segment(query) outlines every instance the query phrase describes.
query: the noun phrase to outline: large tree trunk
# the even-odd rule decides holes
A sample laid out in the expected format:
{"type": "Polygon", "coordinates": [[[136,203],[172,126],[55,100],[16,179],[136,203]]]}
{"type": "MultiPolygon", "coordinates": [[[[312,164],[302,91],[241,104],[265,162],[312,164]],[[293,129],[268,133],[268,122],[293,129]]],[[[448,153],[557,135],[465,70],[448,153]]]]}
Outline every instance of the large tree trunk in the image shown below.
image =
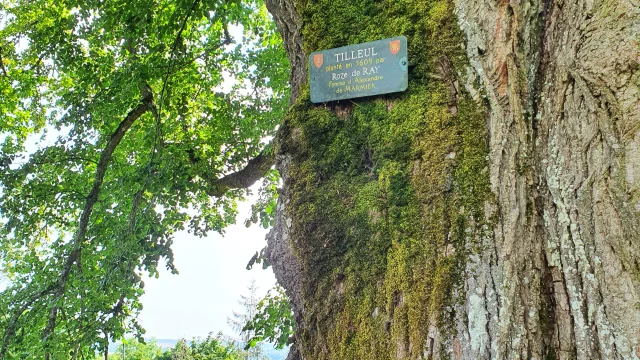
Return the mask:
{"type": "Polygon", "coordinates": [[[293,104],[279,134],[277,165],[284,179],[275,229],[268,238],[269,255],[277,277],[290,296],[296,317],[297,341],[289,359],[640,359],[640,3],[636,0],[586,1],[399,0],[266,0],[284,38],[292,65],[293,104]],[[309,103],[305,58],[309,52],[403,34],[409,38],[410,86],[406,93],[315,106],[309,103]]]}

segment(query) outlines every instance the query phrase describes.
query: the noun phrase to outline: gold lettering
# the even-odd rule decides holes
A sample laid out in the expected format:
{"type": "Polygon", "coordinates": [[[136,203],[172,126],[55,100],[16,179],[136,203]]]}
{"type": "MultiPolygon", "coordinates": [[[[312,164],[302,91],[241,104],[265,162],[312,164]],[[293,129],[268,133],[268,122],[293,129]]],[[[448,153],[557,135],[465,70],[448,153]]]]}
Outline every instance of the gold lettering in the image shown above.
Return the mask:
{"type": "Polygon", "coordinates": [[[334,71],[337,70],[341,70],[342,68],[342,64],[339,64],[335,65],[330,65],[326,66],[325,71],[326,72],[334,71]]]}
{"type": "Polygon", "coordinates": [[[375,84],[373,83],[369,83],[371,84],[359,85],[348,85],[345,87],[345,91],[348,92],[354,92],[366,90],[370,90],[375,88],[375,84]]]}

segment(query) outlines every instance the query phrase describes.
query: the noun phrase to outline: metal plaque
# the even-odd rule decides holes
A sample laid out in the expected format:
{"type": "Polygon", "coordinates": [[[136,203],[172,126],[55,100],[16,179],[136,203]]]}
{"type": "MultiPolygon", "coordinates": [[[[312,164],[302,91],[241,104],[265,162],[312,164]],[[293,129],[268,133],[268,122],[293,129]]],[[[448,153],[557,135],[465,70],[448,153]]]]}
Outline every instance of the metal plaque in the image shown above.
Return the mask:
{"type": "Polygon", "coordinates": [[[309,70],[311,97],[312,102],[317,103],[405,91],[408,86],[407,38],[402,36],[392,38],[317,52],[309,54],[309,70]]]}

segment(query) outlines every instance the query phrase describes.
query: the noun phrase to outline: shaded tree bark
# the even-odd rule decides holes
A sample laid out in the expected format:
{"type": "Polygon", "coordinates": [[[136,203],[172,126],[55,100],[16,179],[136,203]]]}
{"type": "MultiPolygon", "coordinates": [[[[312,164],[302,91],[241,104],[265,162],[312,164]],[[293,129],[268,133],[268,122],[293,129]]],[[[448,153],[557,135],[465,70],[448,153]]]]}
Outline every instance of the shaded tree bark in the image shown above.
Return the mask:
{"type": "Polygon", "coordinates": [[[492,7],[488,2],[457,1],[457,10],[468,39],[467,51],[488,95],[492,192],[497,195],[497,213],[501,220],[494,237],[487,240],[488,250],[469,265],[469,272],[478,274],[468,279],[469,301],[466,311],[469,317],[486,318],[471,328],[468,351],[477,358],[541,357],[551,352],[559,359],[631,359],[640,357],[640,329],[638,261],[640,257],[638,183],[638,127],[640,123],[637,63],[640,55],[636,36],[640,30],[639,6],[630,2],[547,1],[522,4],[505,2],[492,7]],[[540,312],[550,321],[544,328],[533,314],[540,312]],[[491,283],[496,291],[485,292],[491,283]]]}
{"type": "MultiPolygon", "coordinates": [[[[271,262],[276,277],[279,283],[283,285],[291,303],[295,318],[296,326],[300,328],[304,327],[301,284],[299,276],[302,270],[299,262],[289,245],[289,228],[284,210],[285,204],[289,202],[289,190],[285,187],[279,195],[274,227],[267,236],[267,257],[271,262]]],[[[283,38],[291,69],[290,79],[291,93],[291,104],[294,104],[300,95],[301,89],[307,81],[306,58],[302,48],[301,19],[293,1],[287,0],[266,0],[265,4],[275,20],[277,27],[283,38]]],[[[288,165],[292,158],[276,145],[276,167],[284,183],[288,183],[288,165]]],[[[299,360],[300,356],[297,345],[294,343],[287,358],[289,360],[299,360]]],[[[282,131],[277,136],[282,137],[282,131]]]]}

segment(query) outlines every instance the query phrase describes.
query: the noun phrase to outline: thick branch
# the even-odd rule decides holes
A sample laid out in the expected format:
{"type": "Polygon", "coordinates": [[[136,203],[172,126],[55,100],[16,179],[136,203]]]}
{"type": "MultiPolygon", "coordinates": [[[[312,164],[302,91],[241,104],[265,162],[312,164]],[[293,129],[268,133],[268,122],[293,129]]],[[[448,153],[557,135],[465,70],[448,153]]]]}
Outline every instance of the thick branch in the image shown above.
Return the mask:
{"type": "Polygon", "coordinates": [[[266,149],[262,151],[259,155],[249,161],[245,167],[241,170],[218,179],[210,178],[204,178],[209,184],[208,194],[211,196],[219,197],[224,195],[228,190],[234,189],[247,188],[251,186],[265,175],[270,168],[274,165],[275,159],[273,148],[268,145],[266,149]]]}
{"type": "Polygon", "coordinates": [[[301,86],[305,83],[307,78],[306,67],[306,56],[303,50],[302,25],[302,21],[297,11],[295,4],[292,0],[266,0],[265,4],[268,10],[271,14],[282,37],[289,60],[291,69],[290,75],[291,95],[291,104],[295,101],[300,93],[301,86]]]}
{"type": "MultiPolygon", "coordinates": [[[[62,275],[58,280],[55,295],[56,299],[63,293],[72,267],[79,257],[81,252],[82,244],[85,238],[93,208],[98,199],[101,187],[110,161],[114,152],[126,133],[135,121],[148,111],[152,109],[153,105],[150,89],[146,88],[143,99],[139,105],[134,109],[130,111],[123,121],[122,120],[115,132],[111,135],[110,139],[102,152],[97,166],[92,189],[87,197],[83,211],[81,215],[79,225],[73,241],[73,249],[66,261],[64,265],[62,275]]],[[[55,317],[56,313],[52,308],[52,313],[48,324],[43,333],[43,339],[46,339],[53,330],[55,323],[55,317]]]]}

